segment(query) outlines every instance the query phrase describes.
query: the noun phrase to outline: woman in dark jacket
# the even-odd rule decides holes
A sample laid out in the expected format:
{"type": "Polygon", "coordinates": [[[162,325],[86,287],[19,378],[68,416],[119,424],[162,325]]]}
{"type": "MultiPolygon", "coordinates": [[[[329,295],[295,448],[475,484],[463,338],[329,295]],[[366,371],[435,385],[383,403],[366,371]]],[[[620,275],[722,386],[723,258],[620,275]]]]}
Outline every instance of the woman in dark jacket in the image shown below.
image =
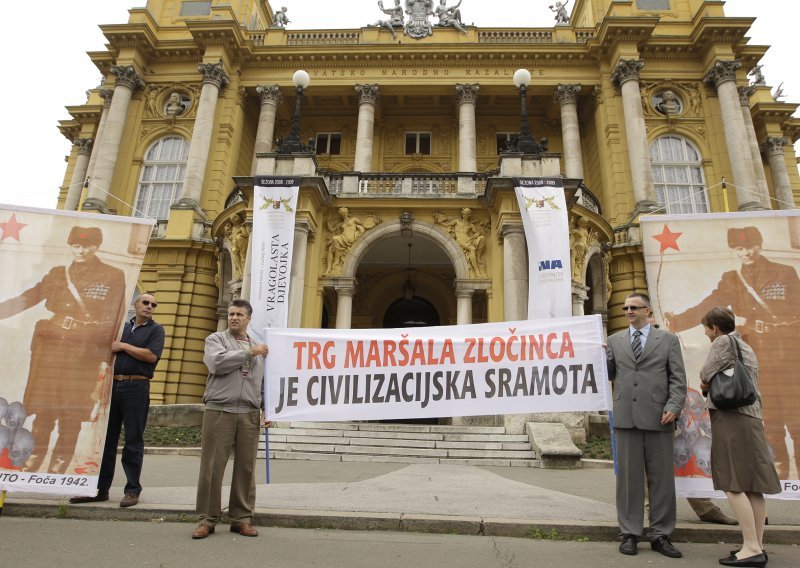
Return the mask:
{"type": "MultiPolygon", "coordinates": [[[[725,492],[732,509],[739,522],[743,537],[742,548],[719,561],[721,565],[764,567],[768,558],[763,549],[763,537],[766,514],[764,494],[781,493],[780,482],[765,437],[760,393],[754,404],[729,410],[716,409],[711,399],[706,400],[710,411],[712,431],[711,470],[714,488],[725,492]]],[[[754,353],[735,330],[735,316],[729,308],[714,307],[701,320],[706,335],[712,342],[710,351],[700,373],[703,392],[707,394],[717,373],[732,367],[737,356],[729,338],[733,338],[742,356],[743,362],[757,390],[759,369],[754,353]]]]}

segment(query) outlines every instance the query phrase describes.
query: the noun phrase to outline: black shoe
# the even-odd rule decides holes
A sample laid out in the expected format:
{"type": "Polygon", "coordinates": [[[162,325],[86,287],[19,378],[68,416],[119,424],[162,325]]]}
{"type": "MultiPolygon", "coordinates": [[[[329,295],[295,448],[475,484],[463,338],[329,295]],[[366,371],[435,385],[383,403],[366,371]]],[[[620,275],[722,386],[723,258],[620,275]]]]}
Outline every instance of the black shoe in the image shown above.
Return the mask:
{"type": "Polygon", "coordinates": [[[78,504],[96,502],[103,502],[109,500],[109,494],[100,494],[90,497],[89,496],[83,497],[73,497],[69,499],[69,503],[74,504],[78,504]]]}
{"type": "MultiPolygon", "coordinates": [[[[731,556],[735,556],[736,554],[740,552],[741,549],[737,549],[735,550],[731,550],[730,553],[731,556]]],[[[766,550],[762,550],[762,554],[764,555],[766,561],[768,561],[768,554],[766,550]]]]}
{"type": "Polygon", "coordinates": [[[626,555],[634,555],[638,554],[638,538],[633,535],[627,534],[623,535],[621,544],[619,546],[619,552],[626,555]]]}
{"type": "Polygon", "coordinates": [[[655,540],[651,542],[651,548],[665,556],[672,558],[682,558],[682,553],[673,545],[668,537],[664,536],[660,536],[655,540]]]}
{"type": "Polygon", "coordinates": [[[757,555],[742,559],[737,559],[735,555],[732,555],[726,558],[719,559],[719,563],[724,566],[747,567],[763,568],[767,563],[766,554],[762,553],[757,555]]]}

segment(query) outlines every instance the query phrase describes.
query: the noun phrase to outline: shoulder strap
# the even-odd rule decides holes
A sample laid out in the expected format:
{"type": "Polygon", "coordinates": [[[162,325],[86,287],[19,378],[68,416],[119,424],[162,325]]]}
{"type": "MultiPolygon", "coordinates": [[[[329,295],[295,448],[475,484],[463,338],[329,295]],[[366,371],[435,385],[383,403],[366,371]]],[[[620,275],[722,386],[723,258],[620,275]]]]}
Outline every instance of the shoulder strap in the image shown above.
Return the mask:
{"type": "Polygon", "coordinates": [[[730,341],[733,352],[740,362],[743,363],[743,359],[742,357],[741,350],[736,339],[730,335],[727,335],[730,341]]]}
{"type": "Polygon", "coordinates": [[[77,289],[74,285],[71,279],[69,272],[69,267],[68,265],[64,267],[65,269],[65,275],[68,289],[75,299],[85,314],[89,313],[86,306],[77,289]]]}
{"type": "Polygon", "coordinates": [[[746,281],[740,269],[736,269],[736,273],[740,280],[743,285],[748,292],[755,300],[769,315],[774,317],[774,314],[770,308],[752,287],[746,281]]]}

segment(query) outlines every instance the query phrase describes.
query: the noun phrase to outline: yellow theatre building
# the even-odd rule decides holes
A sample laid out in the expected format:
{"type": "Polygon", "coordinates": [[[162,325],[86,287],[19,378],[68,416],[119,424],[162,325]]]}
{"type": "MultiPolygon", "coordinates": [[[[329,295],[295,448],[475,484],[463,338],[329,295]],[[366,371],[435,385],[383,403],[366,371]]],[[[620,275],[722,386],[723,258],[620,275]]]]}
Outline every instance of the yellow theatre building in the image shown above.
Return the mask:
{"type": "Polygon", "coordinates": [[[524,231],[514,191],[513,177],[562,176],[569,205],[573,314],[602,314],[609,333],[627,325],[619,308],[628,293],[647,290],[639,226],[639,215],[652,212],[691,213],[790,208],[800,199],[800,181],[792,144],[800,137],[800,119],[791,117],[797,106],[775,100],[756,67],[768,46],[751,45],[747,35],[754,18],[727,17],[718,0],[575,0],[568,15],[547,28],[527,28],[523,12],[514,28],[481,28],[477,5],[462,4],[465,15],[428,13],[425,0],[403,0],[401,13],[393,13],[394,0],[354,16],[351,29],[303,30],[302,1],[290,5],[292,23],[285,25],[267,0],[148,0],[145,7],[131,8],[128,23],[102,26],[107,49],[88,54],[105,78],[59,127],[73,145],[59,199],[59,208],[149,217],[156,221],[136,292],[156,293],[168,340],[151,389],[154,404],[199,403],[208,373],[201,359],[206,335],[225,326],[228,301],[249,295],[253,176],[290,175],[301,178],[291,271],[290,328],[372,328],[462,324],[520,320],[527,316],[528,271],[524,231]]]}

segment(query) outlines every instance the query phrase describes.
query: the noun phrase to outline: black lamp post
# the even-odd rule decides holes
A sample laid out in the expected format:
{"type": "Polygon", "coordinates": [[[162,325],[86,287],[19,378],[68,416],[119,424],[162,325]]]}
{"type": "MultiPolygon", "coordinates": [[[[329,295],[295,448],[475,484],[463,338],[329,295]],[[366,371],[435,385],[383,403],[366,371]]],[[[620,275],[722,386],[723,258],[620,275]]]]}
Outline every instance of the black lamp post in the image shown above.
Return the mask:
{"type": "Polygon", "coordinates": [[[297,94],[295,109],[291,123],[291,129],[289,135],[278,142],[277,153],[281,154],[302,153],[313,152],[313,147],[309,144],[302,142],[300,135],[300,128],[301,108],[304,91],[310,84],[310,76],[305,70],[298,70],[293,75],[292,79],[297,94]]]}
{"type": "Polygon", "coordinates": [[[520,152],[526,154],[538,154],[547,151],[547,140],[543,139],[537,142],[533,137],[529,128],[526,100],[526,96],[527,86],[531,79],[531,73],[526,69],[518,69],[513,76],[514,85],[518,87],[520,96],[521,105],[520,132],[516,141],[511,144],[512,151],[520,152]]]}

